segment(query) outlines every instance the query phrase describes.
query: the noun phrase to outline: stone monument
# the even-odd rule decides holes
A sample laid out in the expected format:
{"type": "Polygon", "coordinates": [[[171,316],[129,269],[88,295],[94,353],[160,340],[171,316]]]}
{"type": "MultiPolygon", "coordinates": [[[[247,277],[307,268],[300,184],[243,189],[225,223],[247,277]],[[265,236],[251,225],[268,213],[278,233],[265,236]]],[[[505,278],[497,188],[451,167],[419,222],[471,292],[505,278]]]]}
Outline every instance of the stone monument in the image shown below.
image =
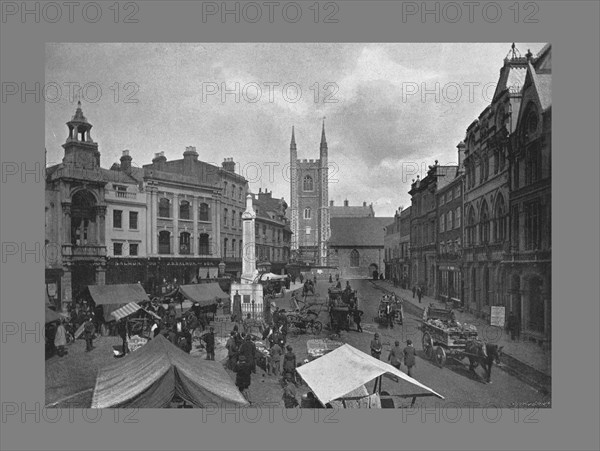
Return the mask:
{"type": "Polygon", "coordinates": [[[258,271],[256,267],[255,224],[256,214],[252,206],[253,197],[249,194],[246,199],[246,209],[242,215],[243,242],[241,283],[232,283],[230,293],[231,305],[233,305],[234,297],[237,292],[241,297],[242,319],[246,317],[249,312],[254,319],[263,319],[263,288],[261,284],[257,283],[258,271]]]}

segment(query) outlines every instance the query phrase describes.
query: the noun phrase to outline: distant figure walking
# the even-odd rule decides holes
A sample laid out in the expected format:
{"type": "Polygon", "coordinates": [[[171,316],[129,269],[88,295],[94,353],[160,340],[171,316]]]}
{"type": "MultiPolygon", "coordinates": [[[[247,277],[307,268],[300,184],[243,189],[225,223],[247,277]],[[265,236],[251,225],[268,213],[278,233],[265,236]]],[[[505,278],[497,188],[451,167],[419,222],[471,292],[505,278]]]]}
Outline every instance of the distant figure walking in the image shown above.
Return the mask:
{"type": "Polygon", "coordinates": [[[412,341],[409,339],[405,348],[403,352],[404,356],[404,363],[407,367],[408,370],[407,373],[409,377],[412,377],[412,370],[414,366],[415,368],[416,362],[416,353],[415,349],[412,344],[412,341]]]}
{"type": "Polygon", "coordinates": [[[412,296],[414,300],[416,293],[416,286],[413,286],[412,291],[412,296]]]}
{"type": "Polygon", "coordinates": [[[422,291],[421,287],[418,287],[417,290],[417,294],[419,302],[420,303],[421,303],[422,297],[422,291]]]}

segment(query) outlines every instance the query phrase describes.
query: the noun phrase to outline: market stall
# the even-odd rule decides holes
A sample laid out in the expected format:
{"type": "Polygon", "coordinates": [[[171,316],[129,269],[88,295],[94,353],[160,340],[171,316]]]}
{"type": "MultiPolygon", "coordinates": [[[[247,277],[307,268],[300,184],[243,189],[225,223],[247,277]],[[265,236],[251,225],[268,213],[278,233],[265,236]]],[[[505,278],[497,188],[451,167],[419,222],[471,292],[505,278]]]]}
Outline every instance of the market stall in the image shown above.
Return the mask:
{"type": "Polygon", "coordinates": [[[347,344],[345,344],[320,357],[297,368],[298,373],[309,387],[316,398],[324,407],[333,407],[332,401],[340,401],[344,406],[349,401],[360,401],[353,407],[376,407],[382,404],[375,399],[365,399],[375,394],[381,397],[382,376],[387,376],[396,380],[398,393],[388,395],[389,397],[412,398],[412,406],[415,402],[417,397],[434,396],[444,400],[444,397],[428,387],[394,367],[367,354],[347,344]],[[372,395],[366,394],[362,387],[375,379],[375,389],[372,395]],[[354,390],[359,390],[358,394],[354,390]]]}

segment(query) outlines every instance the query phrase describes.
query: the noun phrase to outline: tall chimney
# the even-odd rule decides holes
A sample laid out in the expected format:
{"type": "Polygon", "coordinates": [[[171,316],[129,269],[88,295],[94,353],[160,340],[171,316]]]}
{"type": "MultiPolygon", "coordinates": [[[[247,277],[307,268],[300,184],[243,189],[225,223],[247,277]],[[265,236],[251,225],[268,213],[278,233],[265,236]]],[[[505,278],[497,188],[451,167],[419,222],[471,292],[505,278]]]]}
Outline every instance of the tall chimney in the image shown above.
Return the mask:
{"type": "Polygon", "coordinates": [[[222,164],[222,168],[226,171],[234,173],[235,171],[235,163],[233,160],[233,158],[225,158],[222,164]]]}
{"type": "Polygon", "coordinates": [[[185,162],[186,161],[197,161],[199,156],[197,152],[195,147],[191,146],[187,146],[185,151],[183,154],[185,162]]]}
{"type": "Polygon", "coordinates": [[[162,151],[158,153],[155,153],[155,157],[153,158],[152,162],[156,167],[158,170],[162,170],[164,165],[164,164],[167,160],[164,154],[164,151],[162,151]]]}
{"type": "Polygon", "coordinates": [[[334,205],[334,200],[330,200],[330,207],[333,207],[334,205]]]}
{"type": "Polygon", "coordinates": [[[466,147],[465,143],[462,141],[457,145],[458,153],[458,171],[462,173],[464,168],[463,167],[464,155],[466,147]]]}
{"type": "Polygon", "coordinates": [[[363,202],[363,207],[366,207],[367,205],[366,201],[363,202]]]}
{"type": "Polygon", "coordinates": [[[349,205],[349,204],[348,200],[344,200],[344,207],[348,207],[349,205]]]}
{"type": "Polygon", "coordinates": [[[124,172],[129,173],[131,170],[131,164],[132,158],[129,154],[129,150],[123,150],[122,155],[120,159],[121,165],[121,170],[124,172]]]}

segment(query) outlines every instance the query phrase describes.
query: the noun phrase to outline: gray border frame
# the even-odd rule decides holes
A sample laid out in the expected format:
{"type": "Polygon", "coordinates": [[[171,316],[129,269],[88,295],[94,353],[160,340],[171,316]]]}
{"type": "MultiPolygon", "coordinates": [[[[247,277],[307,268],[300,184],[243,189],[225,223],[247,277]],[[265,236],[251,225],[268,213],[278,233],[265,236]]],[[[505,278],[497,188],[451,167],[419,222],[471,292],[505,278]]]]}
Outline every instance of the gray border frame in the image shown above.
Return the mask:
{"type": "MultiPolygon", "coordinates": [[[[139,411],[127,420],[125,411],[118,418],[110,411],[44,411],[44,363],[41,333],[32,326],[44,316],[39,301],[43,290],[44,262],[40,253],[4,259],[1,267],[0,308],[4,333],[9,322],[18,328],[17,335],[3,336],[0,345],[2,417],[0,449],[260,449],[546,449],[599,449],[598,337],[598,244],[599,90],[598,81],[599,3],[594,1],[536,1],[538,23],[513,22],[511,2],[496,2],[504,14],[495,24],[476,14],[472,24],[464,18],[456,23],[430,18],[424,22],[412,16],[402,21],[402,9],[412,2],[390,1],[337,1],[339,23],[313,23],[308,8],[313,2],[298,2],[305,15],[298,23],[288,23],[277,16],[273,23],[202,21],[202,2],[136,1],[138,23],[113,23],[111,2],[96,2],[104,14],[97,23],[87,23],[76,8],[73,23],[69,23],[67,6],[60,21],[51,24],[52,10],[36,24],[34,16],[10,16],[0,25],[1,80],[44,84],[44,42],[148,42],[259,42],[485,42],[551,42],[554,48],[553,221],[554,244],[553,285],[553,410],[521,411],[517,422],[514,411],[504,410],[497,422],[487,421],[476,410],[473,423],[465,412],[457,423],[436,420],[432,412],[423,423],[417,415],[403,416],[403,412],[336,412],[330,419],[303,413],[296,425],[293,412],[286,421],[277,409],[272,423],[267,412],[254,424],[251,410],[236,423],[232,412],[225,423],[216,414],[203,418],[201,411],[139,411]],[[15,415],[7,415],[15,405],[20,411],[15,415]]],[[[44,102],[34,102],[31,95],[25,103],[9,100],[0,104],[0,143],[2,163],[11,162],[26,163],[26,168],[44,167],[44,102]]],[[[43,170],[24,177],[12,176],[0,184],[2,217],[1,242],[31,243],[43,235],[43,170]]],[[[3,9],[11,4],[22,6],[20,2],[2,2],[3,9]]],[[[25,2],[30,9],[38,2],[25,2]]],[[[426,2],[431,9],[437,2],[426,2]]]]}

